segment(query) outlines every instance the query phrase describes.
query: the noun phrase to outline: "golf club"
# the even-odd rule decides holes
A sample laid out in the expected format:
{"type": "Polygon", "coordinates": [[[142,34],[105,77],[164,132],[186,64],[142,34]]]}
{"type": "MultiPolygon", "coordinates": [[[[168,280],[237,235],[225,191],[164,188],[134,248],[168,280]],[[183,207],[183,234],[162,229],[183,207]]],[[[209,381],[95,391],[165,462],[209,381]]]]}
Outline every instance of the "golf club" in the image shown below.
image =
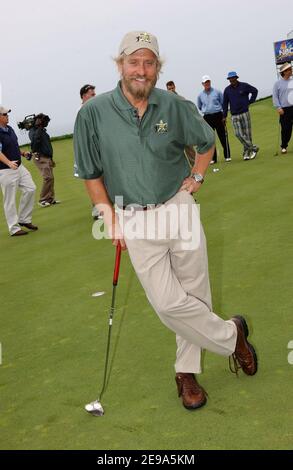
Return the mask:
{"type": "Polygon", "coordinates": [[[278,124],[278,131],[277,144],[276,153],[275,151],[274,156],[278,156],[279,155],[280,139],[281,127],[279,121],[278,124]]]}
{"type": "Polygon", "coordinates": [[[229,159],[231,158],[229,143],[228,140],[228,133],[226,124],[224,125],[225,133],[225,139],[227,151],[227,156],[224,158],[229,159]]]}
{"type": "Polygon", "coordinates": [[[118,283],[119,271],[120,267],[121,251],[121,245],[119,241],[116,247],[115,265],[114,268],[112,297],[111,306],[109,316],[109,324],[107,344],[104,371],[104,375],[102,388],[100,393],[98,399],[90,403],[85,406],[85,410],[93,416],[104,416],[104,410],[101,404],[101,400],[106,386],[109,355],[111,338],[111,333],[114,314],[115,302],[116,287],[118,283]]]}
{"type": "Polygon", "coordinates": [[[191,170],[193,166],[194,166],[194,164],[196,157],[197,152],[195,147],[185,147],[184,150],[184,154],[191,170]]]}

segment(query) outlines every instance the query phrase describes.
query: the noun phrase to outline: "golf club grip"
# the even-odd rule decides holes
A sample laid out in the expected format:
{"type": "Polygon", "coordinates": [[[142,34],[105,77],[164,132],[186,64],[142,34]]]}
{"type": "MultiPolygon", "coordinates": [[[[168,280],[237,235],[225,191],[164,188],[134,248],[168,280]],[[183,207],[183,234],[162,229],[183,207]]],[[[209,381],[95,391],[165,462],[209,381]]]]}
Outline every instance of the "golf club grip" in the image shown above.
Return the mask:
{"type": "Polygon", "coordinates": [[[113,286],[116,286],[118,283],[119,271],[120,267],[121,251],[121,245],[119,240],[118,243],[116,247],[116,251],[115,264],[113,278],[113,286]]]}

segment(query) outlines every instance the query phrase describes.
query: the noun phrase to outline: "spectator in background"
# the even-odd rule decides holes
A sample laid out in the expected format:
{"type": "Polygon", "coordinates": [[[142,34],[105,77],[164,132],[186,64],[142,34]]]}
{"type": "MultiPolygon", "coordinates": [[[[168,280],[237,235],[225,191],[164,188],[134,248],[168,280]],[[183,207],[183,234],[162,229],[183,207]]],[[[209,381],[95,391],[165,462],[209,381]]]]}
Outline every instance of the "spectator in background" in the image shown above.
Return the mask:
{"type": "Polygon", "coordinates": [[[41,113],[36,116],[34,127],[29,132],[29,137],[31,141],[31,149],[33,153],[33,159],[43,179],[43,184],[40,195],[39,204],[42,207],[46,207],[60,203],[61,202],[55,199],[53,167],[57,166],[53,160],[53,150],[49,135],[46,130],[46,128],[50,120],[49,116],[41,113]]]}
{"type": "MultiPolygon", "coordinates": [[[[190,167],[191,169],[194,165],[196,156],[196,151],[193,147],[189,146],[186,146],[184,150],[184,153],[190,167]]],[[[166,86],[167,90],[177,95],[176,89],[174,81],[168,81],[166,84],[166,86]]]]}
{"type": "MultiPolygon", "coordinates": [[[[202,76],[202,84],[204,89],[199,95],[197,99],[197,105],[199,109],[202,113],[205,120],[217,133],[224,151],[224,156],[226,163],[231,161],[230,151],[227,132],[225,124],[223,121],[223,96],[222,92],[216,89],[211,87],[211,78],[207,75],[202,76]]],[[[217,151],[215,147],[213,158],[210,163],[213,164],[217,162],[217,151]]]]}
{"type": "MultiPolygon", "coordinates": [[[[80,97],[82,101],[81,106],[88,100],[93,97],[96,96],[95,90],[95,86],[89,84],[85,84],[87,85],[82,86],[80,90],[80,97]]],[[[79,177],[76,164],[74,161],[74,176],[78,178],[79,177]]]]}
{"type": "Polygon", "coordinates": [[[276,108],[280,118],[281,132],[281,150],[282,154],[286,154],[289,141],[290,141],[292,133],[293,117],[293,100],[288,98],[290,93],[292,97],[293,84],[292,75],[292,67],[291,63],[284,63],[280,68],[280,74],[282,78],[277,81],[274,86],[273,91],[273,103],[276,108]]]}
{"type": "Polygon", "coordinates": [[[166,84],[166,86],[167,90],[172,92],[176,94],[177,94],[175,84],[173,81],[168,81],[166,84]]]}
{"type": "Polygon", "coordinates": [[[80,90],[80,96],[82,100],[82,104],[83,104],[89,99],[96,96],[95,90],[95,86],[89,84],[85,84],[80,90]]]}
{"type": "MultiPolygon", "coordinates": [[[[80,90],[80,96],[82,100],[82,102],[81,106],[85,103],[90,99],[96,96],[95,90],[95,86],[89,84],[85,84],[80,90]]],[[[97,209],[93,203],[92,206],[92,216],[94,220],[102,219],[102,217],[97,209]]],[[[74,163],[74,175],[75,177],[79,177],[77,169],[76,163],[74,163]]]]}
{"type": "Polygon", "coordinates": [[[228,73],[227,79],[231,82],[229,86],[225,88],[224,92],[223,105],[224,124],[226,123],[226,119],[228,112],[228,107],[230,107],[231,117],[235,135],[239,140],[243,146],[243,159],[245,160],[254,159],[259,149],[257,146],[252,143],[251,120],[249,110],[249,105],[255,102],[258,92],[256,88],[247,83],[238,81],[238,75],[234,70],[228,73]]]}
{"type": "Polygon", "coordinates": [[[36,187],[29,172],[21,162],[21,156],[28,156],[30,152],[21,152],[19,148],[17,137],[12,127],[8,126],[10,109],[0,106],[0,183],[3,195],[3,199],[4,211],[10,235],[17,236],[27,235],[28,231],[22,230],[21,226],[33,231],[38,230],[38,227],[32,224],[32,214],[36,187]],[[18,188],[21,190],[22,194],[19,204],[19,210],[17,214],[16,201],[16,192],[18,188]]]}

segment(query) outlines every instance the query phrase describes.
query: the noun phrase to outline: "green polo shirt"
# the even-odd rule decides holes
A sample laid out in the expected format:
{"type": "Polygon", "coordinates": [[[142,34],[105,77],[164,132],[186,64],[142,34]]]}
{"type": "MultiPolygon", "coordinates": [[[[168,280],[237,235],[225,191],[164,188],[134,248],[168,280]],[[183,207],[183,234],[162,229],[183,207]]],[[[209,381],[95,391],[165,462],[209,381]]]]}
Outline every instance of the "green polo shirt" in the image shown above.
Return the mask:
{"type": "Polygon", "coordinates": [[[197,146],[199,153],[205,153],[214,143],[214,132],[199,114],[194,104],[173,93],[158,88],[154,88],[148,100],[148,107],[142,119],[138,119],[136,109],[128,101],[122,92],[119,82],[116,88],[109,92],[90,99],[81,108],[76,118],[74,134],[75,161],[80,178],[87,179],[95,179],[103,176],[105,185],[111,201],[115,202],[115,196],[123,196],[123,205],[134,204],[146,205],[163,203],[176,194],[185,178],[191,173],[184,152],[185,146],[197,146]]]}

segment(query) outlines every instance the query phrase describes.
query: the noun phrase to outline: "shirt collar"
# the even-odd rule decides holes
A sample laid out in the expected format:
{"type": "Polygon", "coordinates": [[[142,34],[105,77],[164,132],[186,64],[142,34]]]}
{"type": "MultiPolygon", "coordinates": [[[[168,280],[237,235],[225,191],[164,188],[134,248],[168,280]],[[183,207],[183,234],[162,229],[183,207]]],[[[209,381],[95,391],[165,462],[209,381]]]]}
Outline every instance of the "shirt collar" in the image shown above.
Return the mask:
{"type": "MultiPolygon", "coordinates": [[[[116,105],[120,110],[124,110],[133,109],[133,105],[131,105],[123,93],[121,87],[121,81],[119,81],[116,88],[113,93],[113,98],[116,105]]],[[[157,98],[155,89],[153,89],[148,99],[148,105],[152,104],[157,105],[159,104],[157,98]]]]}
{"type": "Polygon", "coordinates": [[[205,89],[203,90],[206,94],[211,93],[214,89],[212,86],[207,92],[205,89]]]}

